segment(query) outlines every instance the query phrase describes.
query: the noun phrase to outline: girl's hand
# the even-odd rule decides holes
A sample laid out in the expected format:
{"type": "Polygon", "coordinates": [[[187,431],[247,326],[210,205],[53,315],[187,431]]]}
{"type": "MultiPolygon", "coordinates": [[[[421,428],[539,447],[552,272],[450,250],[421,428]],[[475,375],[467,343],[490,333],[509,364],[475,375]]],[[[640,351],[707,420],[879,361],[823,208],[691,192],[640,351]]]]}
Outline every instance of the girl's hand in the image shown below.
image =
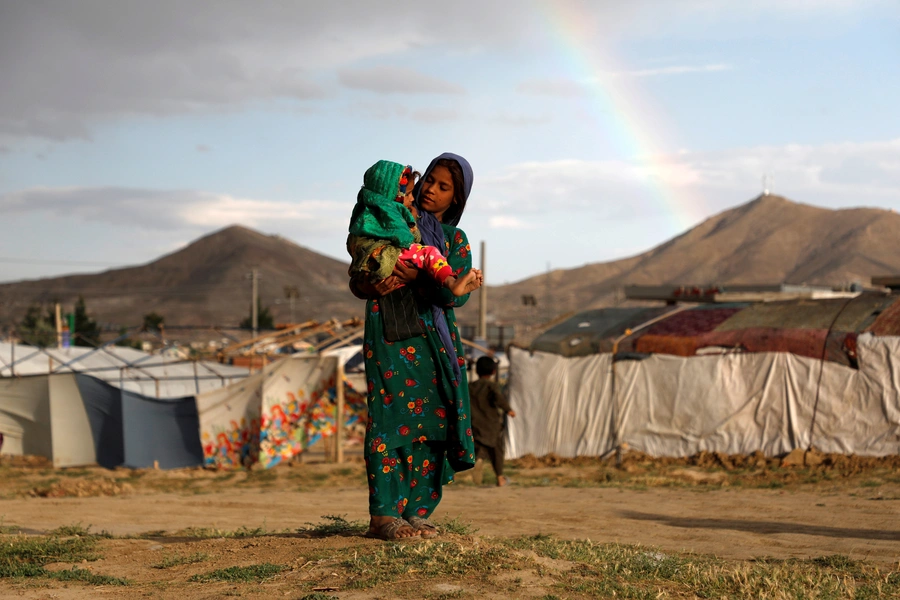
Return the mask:
{"type": "Polygon", "coordinates": [[[408,284],[416,280],[419,273],[419,269],[402,261],[398,261],[395,266],[392,275],[385,280],[392,279],[396,279],[399,283],[408,284]]]}
{"type": "Polygon", "coordinates": [[[386,295],[401,287],[402,283],[397,276],[391,275],[375,284],[372,286],[378,298],[379,297],[386,295]]]}

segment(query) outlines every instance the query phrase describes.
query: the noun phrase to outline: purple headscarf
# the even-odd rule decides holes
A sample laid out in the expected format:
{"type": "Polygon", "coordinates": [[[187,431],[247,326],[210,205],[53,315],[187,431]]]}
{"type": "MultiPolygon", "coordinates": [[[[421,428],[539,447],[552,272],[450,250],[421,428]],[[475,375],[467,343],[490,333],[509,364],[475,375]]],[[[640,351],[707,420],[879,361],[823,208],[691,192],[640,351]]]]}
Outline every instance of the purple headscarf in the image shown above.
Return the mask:
{"type": "MultiPolygon", "coordinates": [[[[461,372],[454,346],[452,341],[443,307],[436,305],[432,306],[434,323],[441,341],[450,359],[452,369],[456,381],[461,383],[461,372]]],[[[422,244],[437,247],[443,254],[445,241],[441,224],[435,216],[419,207],[419,215],[418,225],[422,238],[422,244]]],[[[451,153],[444,153],[431,161],[420,181],[424,181],[435,167],[437,162],[442,159],[449,159],[458,163],[463,173],[463,189],[464,195],[467,199],[473,183],[473,171],[467,160],[459,155],[451,153]]],[[[457,226],[461,216],[460,211],[448,225],[457,226]]],[[[416,204],[419,205],[421,185],[417,185],[416,194],[416,204]]]]}

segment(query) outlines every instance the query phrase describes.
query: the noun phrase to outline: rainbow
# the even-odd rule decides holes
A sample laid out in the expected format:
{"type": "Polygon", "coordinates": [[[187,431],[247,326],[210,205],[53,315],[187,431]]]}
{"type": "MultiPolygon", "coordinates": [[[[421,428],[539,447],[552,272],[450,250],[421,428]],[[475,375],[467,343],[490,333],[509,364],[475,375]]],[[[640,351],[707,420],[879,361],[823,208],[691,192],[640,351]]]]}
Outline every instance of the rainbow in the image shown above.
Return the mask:
{"type": "Polygon", "coordinates": [[[593,19],[580,8],[581,3],[536,0],[535,5],[548,24],[548,35],[565,59],[569,76],[589,89],[588,111],[601,128],[608,134],[620,156],[648,170],[647,188],[653,199],[679,233],[694,225],[706,215],[703,199],[693,192],[689,195],[670,182],[682,176],[683,166],[675,161],[672,153],[663,151],[662,140],[672,139],[665,117],[637,84],[636,78],[616,76],[626,68],[614,68],[611,50],[596,48],[597,40],[590,38],[588,27],[593,19]]]}

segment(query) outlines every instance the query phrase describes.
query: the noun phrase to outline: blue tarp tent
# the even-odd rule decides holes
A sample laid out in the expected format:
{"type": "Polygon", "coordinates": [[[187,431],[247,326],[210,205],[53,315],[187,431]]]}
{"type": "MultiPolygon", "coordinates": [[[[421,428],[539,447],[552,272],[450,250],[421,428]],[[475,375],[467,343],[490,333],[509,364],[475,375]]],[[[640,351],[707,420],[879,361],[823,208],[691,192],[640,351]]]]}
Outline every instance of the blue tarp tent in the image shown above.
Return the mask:
{"type": "Polygon", "coordinates": [[[203,454],[199,437],[199,423],[194,396],[170,399],[157,399],[120,389],[87,375],[77,374],[76,378],[90,423],[97,455],[97,463],[108,468],[123,466],[131,468],[145,468],[157,466],[164,469],[203,465],[203,454]]]}

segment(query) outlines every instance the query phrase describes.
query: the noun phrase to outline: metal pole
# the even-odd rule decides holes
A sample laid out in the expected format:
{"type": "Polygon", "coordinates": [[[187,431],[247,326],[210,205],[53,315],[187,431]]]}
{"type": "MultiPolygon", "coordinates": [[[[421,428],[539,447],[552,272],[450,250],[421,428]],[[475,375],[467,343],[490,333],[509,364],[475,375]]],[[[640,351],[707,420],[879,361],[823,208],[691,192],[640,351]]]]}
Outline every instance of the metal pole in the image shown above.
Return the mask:
{"type": "Polygon", "coordinates": [[[252,322],[253,338],[257,337],[258,333],[258,269],[254,268],[253,267],[251,276],[252,284],[252,322]]]}
{"type": "Polygon", "coordinates": [[[344,364],[338,356],[336,371],[336,411],[335,420],[336,430],[335,434],[336,458],[336,462],[340,465],[343,461],[343,454],[344,420],[343,416],[344,410],[344,364]]]}
{"type": "MultiPolygon", "coordinates": [[[[487,307],[487,292],[486,279],[480,290],[479,320],[478,325],[478,337],[487,343],[487,327],[486,323],[487,307]]],[[[480,256],[482,276],[484,276],[486,265],[486,243],[482,239],[481,244],[481,258],[480,256]]]]}

